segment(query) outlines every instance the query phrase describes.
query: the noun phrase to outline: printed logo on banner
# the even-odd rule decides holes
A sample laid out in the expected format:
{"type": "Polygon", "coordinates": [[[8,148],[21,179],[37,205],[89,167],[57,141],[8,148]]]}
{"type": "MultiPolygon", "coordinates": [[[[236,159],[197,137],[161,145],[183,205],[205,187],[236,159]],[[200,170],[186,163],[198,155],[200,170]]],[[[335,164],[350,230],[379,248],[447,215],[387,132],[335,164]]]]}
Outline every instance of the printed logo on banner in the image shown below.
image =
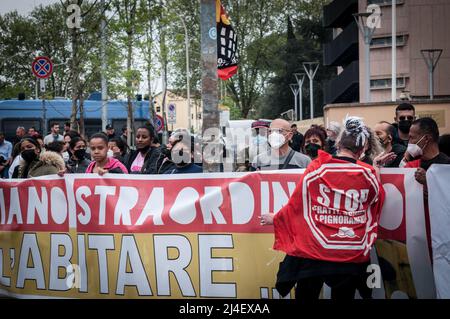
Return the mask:
{"type": "Polygon", "coordinates": [[[305,176],[303,183],[304,216],[313,235],[324,248],[340,250],[362,250],[371,245],[377,234],[371,234],[372,230],[377,226],[370,209],[371,204],[378,199],[378,184],[375,176],[367,169],[357,165],[350,166],[346,164],[326,164],[305,176]],[[351,183],[342,184],[342,172],[346,172],[350,176],[355,173],[355,178],[351,179],[351,183]],[[362,174],[363,178],[356,178],[362,174]],[[332,182],[339,180],[339,184],[332,182]]]}

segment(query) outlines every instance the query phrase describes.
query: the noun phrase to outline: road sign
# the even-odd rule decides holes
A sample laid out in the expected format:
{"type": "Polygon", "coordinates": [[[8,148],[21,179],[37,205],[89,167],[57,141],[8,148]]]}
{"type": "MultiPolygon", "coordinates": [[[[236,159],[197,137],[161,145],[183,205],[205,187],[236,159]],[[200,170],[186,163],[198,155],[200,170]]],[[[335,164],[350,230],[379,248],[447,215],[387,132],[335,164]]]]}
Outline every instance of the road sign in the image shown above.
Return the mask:
{"type": "Polygon", "coordinates": [[[176,105],[174,103],[170,103],[168,107],[168,114],[167,116],[168,124],[176,124],[176,105]]]}
{"type": "Polygon", "coordinates": [[[159,115],[156,115],[154,119],[154,122],[155,128],[158,133],[162,131],[164,127],[164,122],[163,118],[159,115]]]}
{"type": "Polygon", "coordinates": [[[47,57],[41,56],[35,58],[32,64],[32,71],[35,76],[41,79],[45,79],[49,77],[52,73],[53,69],[53,64],[51,60],[47,57]]]}
{"type": "Polygon", "coordinates": [[[40,86],[40,91],[41,93],[45,93],[46,89],[46,81],[45,79],[41,79],[39,80],[40,86]]]}

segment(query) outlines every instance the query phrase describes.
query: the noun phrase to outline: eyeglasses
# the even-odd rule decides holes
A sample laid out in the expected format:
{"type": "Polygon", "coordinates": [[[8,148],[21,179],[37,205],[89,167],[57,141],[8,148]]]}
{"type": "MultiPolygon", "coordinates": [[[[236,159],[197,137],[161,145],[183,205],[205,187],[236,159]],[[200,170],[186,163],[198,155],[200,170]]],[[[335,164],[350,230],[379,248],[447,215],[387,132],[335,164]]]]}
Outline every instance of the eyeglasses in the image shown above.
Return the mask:
{"type": "Polygon", "coordinates": [[[399,116],[399,120],[402,121],[406,120],[411,121],[412,121],[414,120],[414,116],[399,116]]]}
{"type": "Polygon", "coordinates": [[[272,133],[277,132],[281,134],[283,134],[291,132],[291,130],[288,130],[280,128],[272,128],[268,130],[269,134],[272,133]]]}

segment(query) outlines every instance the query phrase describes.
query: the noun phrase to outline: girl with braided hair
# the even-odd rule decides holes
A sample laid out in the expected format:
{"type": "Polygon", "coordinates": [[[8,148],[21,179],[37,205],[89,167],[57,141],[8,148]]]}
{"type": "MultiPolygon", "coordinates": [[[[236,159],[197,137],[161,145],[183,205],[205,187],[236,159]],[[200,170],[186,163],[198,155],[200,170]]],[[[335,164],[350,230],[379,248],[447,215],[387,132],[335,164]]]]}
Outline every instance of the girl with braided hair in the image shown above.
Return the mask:
{"type": "MultiPolygon", "coordinates": [[[[324,283],[331,287],[331,299],[353,299],[357,288],[363,298],[371,298],[371,290],[366,286],[367,269],[369,262],[369,252],[376,239],[378,222],[384,200],[384,191],[375,168],[359,160],[369,139],[369,132],[361,119],[356,117],[347,117],[344,122],[344,127],[337,140],[338,153],[335,157],[319,149],[317,158],[311,162],[301,177],[293,194],[286,205],[277,214],[265,214],[261,216],[261,225],[274,225],[275,239],[273,249],[285,252],[286,256],[278,271],[276,287],[281,295],[285,297],[296,284],[295,294],[297,299],[318,299],[324,283]]],[[[379,166],[395,156],[391,153],[377,157],[374,162],[379,166]]]]}

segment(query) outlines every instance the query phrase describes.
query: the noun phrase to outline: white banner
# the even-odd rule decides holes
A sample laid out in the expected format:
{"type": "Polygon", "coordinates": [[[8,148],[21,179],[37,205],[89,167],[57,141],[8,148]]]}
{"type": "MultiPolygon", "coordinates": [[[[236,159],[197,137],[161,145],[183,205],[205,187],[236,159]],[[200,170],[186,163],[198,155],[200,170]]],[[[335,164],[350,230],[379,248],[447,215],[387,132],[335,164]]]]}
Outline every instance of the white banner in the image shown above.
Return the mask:
{"type": "Polygon", "coordinates": [[[436,288],[437,298],[442,299],[450,299],[450,199],[449,195],[450,183],[450,165],[440,165],[434,164],[427,172],[427,178],[430,216],[433,258],[433,266],[436,288]]]}

